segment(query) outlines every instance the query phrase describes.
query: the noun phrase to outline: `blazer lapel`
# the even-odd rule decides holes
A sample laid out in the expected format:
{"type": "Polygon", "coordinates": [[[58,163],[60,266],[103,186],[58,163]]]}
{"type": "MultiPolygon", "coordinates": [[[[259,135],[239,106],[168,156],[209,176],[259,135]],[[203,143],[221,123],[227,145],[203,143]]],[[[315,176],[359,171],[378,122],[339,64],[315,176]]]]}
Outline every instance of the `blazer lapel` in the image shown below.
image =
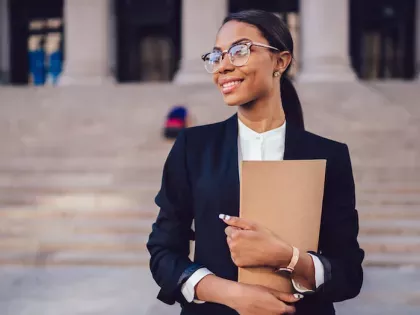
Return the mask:
{"type": "Polygon", "coordinates": [[[304,159],[304,149],[302,141],[302,137],[303,131],[299,129],[290,123],[287,123],[286,126],[285,145],[284,160],[295,160],[304,159]]]}
{"type": "Polygon", "coordinates": [[[229,197],[229,201],[231,202],[229,211],[232,213],[225,213],[227,214],[237,216],[239,215],[240,193],[239,167],[238,158],[238,127],[237,114],[235,114],[226,121],[226,135],[223,150],[226,154],[223,159],[226,159],[227,170],[226,171],[227,176],[226,181],[229,197]]]}

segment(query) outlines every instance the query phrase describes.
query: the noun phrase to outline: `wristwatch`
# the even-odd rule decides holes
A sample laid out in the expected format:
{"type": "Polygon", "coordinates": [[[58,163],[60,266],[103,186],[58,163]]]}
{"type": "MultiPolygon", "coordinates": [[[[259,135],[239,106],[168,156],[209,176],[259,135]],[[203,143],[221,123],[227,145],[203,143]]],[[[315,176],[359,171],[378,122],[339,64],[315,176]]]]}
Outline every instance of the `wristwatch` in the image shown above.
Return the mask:
{"type": "Polygon", "coordinates": [[[281,273],[284,272],[291,274],[292,274],[297,263],[299,259],[299,251],[296,247],[292,246],[293,251],[292,258],[289,264],[286,268],[280,268],[276,271],[281,273]]]}
{"type": "Polygon", "coordinates": [[[289,264],[286,268],[281,268],[277,269],[277,273],[286,274],[290,277],[294,290],[298,293],[300,293],[304,295],[309,295],[315,293],[315,291],[310,289],[308,289],[297,282],[293,279],[292,275],[294,271],[294,269],[299,259],[299,255],[300,255],[299,251],[296,247],[292,246],[293,250],[292,258],[289,264]]]}

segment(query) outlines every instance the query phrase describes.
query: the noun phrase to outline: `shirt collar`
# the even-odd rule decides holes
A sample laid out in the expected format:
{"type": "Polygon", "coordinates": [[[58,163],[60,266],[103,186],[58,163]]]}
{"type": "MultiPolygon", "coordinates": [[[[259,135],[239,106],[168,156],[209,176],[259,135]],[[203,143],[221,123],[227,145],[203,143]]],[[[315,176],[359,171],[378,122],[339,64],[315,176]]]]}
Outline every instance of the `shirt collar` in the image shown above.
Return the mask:
{"type": "Polygon", "coordinates": [[[238,117],[238,130],[240,138],[246,140],[253,140],[257,138],[261,138],[265,139],[272,138],[284,137],[285,136],[286,126],[286,120],[283,125],[277,128],[261,133],[259,133],[246,126],[238,117]]]}

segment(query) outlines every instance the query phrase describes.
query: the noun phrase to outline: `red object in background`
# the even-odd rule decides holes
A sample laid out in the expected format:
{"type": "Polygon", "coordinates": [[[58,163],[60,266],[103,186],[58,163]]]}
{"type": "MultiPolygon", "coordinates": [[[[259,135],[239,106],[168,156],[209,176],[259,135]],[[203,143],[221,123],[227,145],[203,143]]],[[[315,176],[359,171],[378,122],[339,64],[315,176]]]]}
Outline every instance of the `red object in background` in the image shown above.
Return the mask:
{"type": "Polygon", "coordinates": [[[165,126],[167,128],[184,128],[185,126],[185,121],[179,118],[171,118],[167,119],[165,126]]]}
{"type": "Polygon", "coordinates": [[[187,109],[183,106],[176,106],[172,108],[171,109],[167,116],[164,127],[164,136],[169,139],[173,139],[177,137],[178,133],[183,129],[187,127],[187,123],[188,115],[187,109]]]}

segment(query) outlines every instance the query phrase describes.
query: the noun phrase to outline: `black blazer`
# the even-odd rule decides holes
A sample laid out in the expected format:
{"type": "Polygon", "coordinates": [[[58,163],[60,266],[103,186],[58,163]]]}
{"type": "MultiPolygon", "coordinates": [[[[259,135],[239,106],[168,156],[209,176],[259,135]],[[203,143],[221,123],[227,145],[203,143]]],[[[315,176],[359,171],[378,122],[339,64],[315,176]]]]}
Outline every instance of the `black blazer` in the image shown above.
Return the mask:
{"type": "MultiPolygon", "coordinates": [[[[161,188],[155,200],[160,210],[147,244],[148,249],[151,255],[150,266],[153,277],[161,289],[157,298],[168,304],[181,303],[183,315],[232,315],[237,313],[226,306],[212,303],[199,304],[187,303],[180,292],[181,286],[195,270],[203,266],[223,278],[237,281],[238,268],[232,262],[224,231],[225,223],[217,217],[221,213],[235,216],[239,216],[239,203],[238,138],[237,114],[227,120],[219,123],[185,129],[177,138],[164,166],[161,188]],[[195,236],[196,242],[194,264],[189,258],[189,242],[195,236]],[[195,219],[195,235],[190,228],[195,219]]],[[[325,283],[312,295],[296,303],[297,315],[335,314],[333,303],[352,298],[359,294],[363,280],[362,262],[364,258],[364,251],[360,248],[357,240],[358,230],[358,214],[355,208],[355,190],[351,163],[347,146],[299,129],[288,123],[286,129],[285,151],[284,159],[327,159],[327,165],[318,255],[325,268],[325,283]]]]}

